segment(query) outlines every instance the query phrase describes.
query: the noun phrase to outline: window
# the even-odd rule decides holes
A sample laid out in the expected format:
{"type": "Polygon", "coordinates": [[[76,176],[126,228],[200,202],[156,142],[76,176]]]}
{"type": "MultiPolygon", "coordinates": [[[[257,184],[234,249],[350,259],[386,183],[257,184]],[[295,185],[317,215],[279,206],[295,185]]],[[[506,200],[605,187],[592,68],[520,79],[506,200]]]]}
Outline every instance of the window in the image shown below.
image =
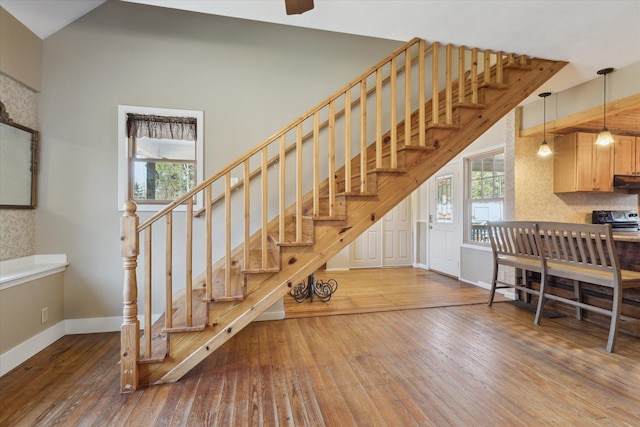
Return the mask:
{"type": "Polygon", "coordinates": [[[441,223],[453,223],[453,175],[446,175],[436,178],[436,222],[441,223]]]}
{"type": "MultiPolygon", "coordinates": [[[[119,106],[119,189],[118,194],[119,209],[127,199],[137,202],[139,211],[155,211],[189,191],[203,180],[203,122],[203,111],[178,110],[125,106],[119,106]]],[[[195,200],[199,208],[202,204],[202,200],[195,200]]]]}
{"type": "Polygon", "coordinates": [[[476,243],[488,243],[488,221],[502,221],[505,189],[505,161],[504,152],[500,151],[467,159],[467,230],[465,241],[476,243]]]}

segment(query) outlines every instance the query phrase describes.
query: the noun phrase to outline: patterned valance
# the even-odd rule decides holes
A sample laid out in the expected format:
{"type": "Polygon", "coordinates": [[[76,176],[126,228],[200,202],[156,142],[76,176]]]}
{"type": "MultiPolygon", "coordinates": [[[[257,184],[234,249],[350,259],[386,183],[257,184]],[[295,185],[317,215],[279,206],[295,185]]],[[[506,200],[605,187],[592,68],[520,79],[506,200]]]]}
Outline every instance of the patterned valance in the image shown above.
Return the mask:
{"type": "Polygon", "coordinates": [[[195,141],[197,137],[197,119],[192,117],[175,117],[127,113],[127,133],[129,137],[147,137],[159,139],[171,139],[195,141]]]}

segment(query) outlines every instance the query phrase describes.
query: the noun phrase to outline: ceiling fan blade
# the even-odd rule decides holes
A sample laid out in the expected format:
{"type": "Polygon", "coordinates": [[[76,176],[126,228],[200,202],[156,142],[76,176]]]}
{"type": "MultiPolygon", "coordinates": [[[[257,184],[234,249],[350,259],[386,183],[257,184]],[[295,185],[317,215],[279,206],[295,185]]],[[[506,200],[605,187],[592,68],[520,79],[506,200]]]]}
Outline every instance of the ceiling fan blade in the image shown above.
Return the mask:
{"type": "Polygon", "coordinates": [[[301,14],[314,8],[313,0],[285,0],[286,10],[287,15],[297,14],[301,14]]]}

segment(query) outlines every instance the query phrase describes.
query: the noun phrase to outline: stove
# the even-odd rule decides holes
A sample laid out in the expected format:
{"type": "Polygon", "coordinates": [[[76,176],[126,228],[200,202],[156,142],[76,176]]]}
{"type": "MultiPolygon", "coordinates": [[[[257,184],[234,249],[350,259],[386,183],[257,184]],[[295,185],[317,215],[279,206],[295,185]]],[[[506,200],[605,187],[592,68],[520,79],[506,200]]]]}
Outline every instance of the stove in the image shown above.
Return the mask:
{"type": "Polygon", "coordinates": [[[637,211],[629,210],[600,210],[592,212],[592,224],[611,224],[613,232],[625,231],[636,232],[639,230],[639,219],[637,211]]]}

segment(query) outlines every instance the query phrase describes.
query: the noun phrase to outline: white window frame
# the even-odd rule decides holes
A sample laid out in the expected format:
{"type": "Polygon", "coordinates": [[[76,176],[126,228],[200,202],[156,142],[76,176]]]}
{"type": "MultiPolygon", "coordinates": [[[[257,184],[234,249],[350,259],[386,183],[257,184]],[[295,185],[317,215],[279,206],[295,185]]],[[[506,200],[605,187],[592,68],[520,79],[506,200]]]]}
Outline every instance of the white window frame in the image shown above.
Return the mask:
{"type": "MultiPolygon", "coordinates": [[[[489,242],[474,241],[470,239],[471,216],[471,206],[474,200],[471,199],[471,161],[501,154],[505,157],[505,170],[506,168],[506,151],[503,145],[493,149],[489,149],[485,151],[474,153],[464,158],[464,215],[464,231],[463,244],[482,246],[490,246],[489,242]]],[[[501,198],[483,199],[489,202],[502,200],[502,216],[504,219],[506,200],[506,188],[505,191],[505,195],[501,198]]],[[[506,169],[505,171],[505,187],[506,185],[506,169]]]]}
{"type": "MultiPolygon", "coordinates": [[[[196,156],[196,169],[195,167],[196,186],[204,181],[204,134],[203,129],[204,119],[204,115],[203,111],[134,106],[124,105],[118,105],[118,210],[122,212],[124,203],[128,200],[128,192],[130,176],[128,164],[129,158],[129,144],[126,127],[127,123],[127,114],[131,113],[138,114],[180,117],[195,117],[197,121],[196,129],[197,137],[195,142],[196,156]]],[[[150,212],[158,211],[166,206],[166,203],[139,203],[136,210],[150,212]]],[[[196,198],[194,209],[201,209],[203,205],[203,199],[202,192],[199,192],[196,198]]],[[[186,206],[179,206],[175,209],[182,211],[186,210],[186,206]]]]}

